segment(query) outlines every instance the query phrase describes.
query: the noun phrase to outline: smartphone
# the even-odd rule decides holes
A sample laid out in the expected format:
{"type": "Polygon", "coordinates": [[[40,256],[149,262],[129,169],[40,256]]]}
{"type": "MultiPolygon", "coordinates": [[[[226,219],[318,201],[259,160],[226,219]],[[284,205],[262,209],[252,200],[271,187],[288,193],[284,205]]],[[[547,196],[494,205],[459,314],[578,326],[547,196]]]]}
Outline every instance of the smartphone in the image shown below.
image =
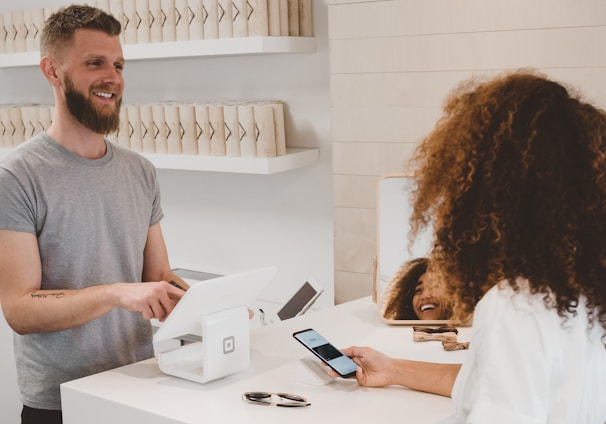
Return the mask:
{"type": "Polygon", "coordinates": [[[342,377],[347,378],[355,375],[357,367],[356,363],[331,344],[314,329],[306,329],[293,333],[293,337],[296,339],[321,360],[342,377]]]}

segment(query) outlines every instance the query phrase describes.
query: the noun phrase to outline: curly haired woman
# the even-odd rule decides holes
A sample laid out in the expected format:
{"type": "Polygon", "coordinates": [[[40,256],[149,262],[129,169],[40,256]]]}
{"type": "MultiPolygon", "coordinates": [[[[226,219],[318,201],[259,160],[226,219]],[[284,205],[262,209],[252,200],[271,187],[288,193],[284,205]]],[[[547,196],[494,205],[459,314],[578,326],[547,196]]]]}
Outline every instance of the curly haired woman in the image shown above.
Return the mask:
{"type": "Polygon", "coordinates": [[[357,375],[360,385],[377,386],[394,384],[453,397],[456,413],[448,422],[479,423],[606,423],[606,188],[606,112],[587,103],[568,88],[532,71],[518,71],[484,82],[469,82],[460,86],[447,101],[443,118],[420,146],[416,160],[418,178],[414,204],[412,236],[431,220],[435,233],[433,256],[435,272],[443,276],[454,302],[453,312],[457,318],[473,314],[473,333],[471,347],[463,364],[439,364],[393,359],[370,348],[353,347],[343,350],[359,364],[357,375]]]}
{"type": "Polygon", "coordinates": [[[429,270],[429,259],[422,257],[413,259],[404,263],[393,277],[382,299],[382,316],[387,319],[398,320],[448,320],[450,316],[449,302],[442,289],[435,280],[435,276],[429,270]]]}

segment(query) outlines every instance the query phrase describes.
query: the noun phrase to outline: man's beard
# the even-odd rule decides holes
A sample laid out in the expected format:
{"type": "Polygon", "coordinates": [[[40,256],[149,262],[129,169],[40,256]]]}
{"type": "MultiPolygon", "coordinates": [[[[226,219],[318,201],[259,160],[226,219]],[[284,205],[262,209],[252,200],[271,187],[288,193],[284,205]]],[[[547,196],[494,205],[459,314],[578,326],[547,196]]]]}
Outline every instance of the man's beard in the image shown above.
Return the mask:
{"type": "Polygon", "coordinates": [[[65,86],[65,92],[66,104],[69,111],[82,125],[95,132],[101,134],[108,134],[118,130],[119,124],[121,99],[119,99],[114,110],[108,114],[101,113],[95,106],[91,100],[86,98],[82,93],[77,90],[69,76],[65,76],[64,82],[65,86]]]}

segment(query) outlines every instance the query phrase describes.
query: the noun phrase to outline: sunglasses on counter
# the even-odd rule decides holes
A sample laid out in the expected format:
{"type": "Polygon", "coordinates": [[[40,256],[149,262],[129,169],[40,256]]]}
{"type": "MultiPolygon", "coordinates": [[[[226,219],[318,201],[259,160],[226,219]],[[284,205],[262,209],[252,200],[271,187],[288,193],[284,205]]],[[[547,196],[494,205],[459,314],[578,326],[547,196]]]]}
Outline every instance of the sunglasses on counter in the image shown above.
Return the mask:
{"type": "Polygon", "coordinates": [[[254,403],[268,405],[274,405],[284,407],[304,407],[310,405],[306,398],[297,395],[285,393],[255,392],[246,392],[242,395],[242,399],[251,403],[254,403]]]}

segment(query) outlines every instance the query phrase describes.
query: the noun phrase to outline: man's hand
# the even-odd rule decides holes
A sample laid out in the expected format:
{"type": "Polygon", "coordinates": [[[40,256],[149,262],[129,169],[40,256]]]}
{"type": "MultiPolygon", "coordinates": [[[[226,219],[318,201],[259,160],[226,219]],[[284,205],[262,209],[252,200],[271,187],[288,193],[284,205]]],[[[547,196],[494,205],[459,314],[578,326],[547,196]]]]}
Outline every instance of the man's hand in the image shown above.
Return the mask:
{"type": "Polygon", "coordinates": [[[185,291],[176,287],[165,281],[157,282],[131,283],[119,283],[117,289],[118,302],[119,306],[125,309],[141,313],[144,319],[150,320],[154,318],[160,321],[164,321],[185,293],[185,291]]]}

